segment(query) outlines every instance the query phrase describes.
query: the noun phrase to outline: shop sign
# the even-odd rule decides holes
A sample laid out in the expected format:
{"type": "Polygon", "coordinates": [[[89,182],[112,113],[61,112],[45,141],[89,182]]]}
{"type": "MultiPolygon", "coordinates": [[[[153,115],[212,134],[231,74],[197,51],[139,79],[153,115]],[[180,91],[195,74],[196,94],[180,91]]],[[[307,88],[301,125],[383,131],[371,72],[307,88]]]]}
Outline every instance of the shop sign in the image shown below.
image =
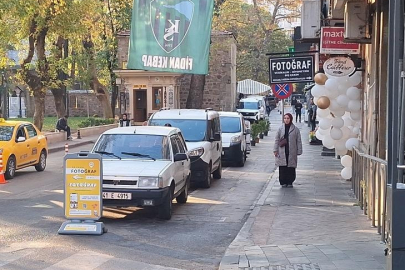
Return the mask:
{"type": "Polygon", "coordinates": [[[342,77],[347,76],[351,74],[355,71],[356,68],[354,63],[350,58],[346,57],[332,57],[325,61],[323,65],[323,69],[326,74],[336,77],[342,77]]]}
{"type": "Polygon", "coordinates": [[[270,80],[270,84],[280,84],[293,83],[312,82],[314,75],[314,56],[310,55],[308,56],[279,57],[273,57],[269,59],[270,80]]]}
{"type": "Polygon", "coordinates": [[[321,32],[321,38],[320,53],[323,54],[360,54],[360,44],[354,43],[348,43],[344,42],[344,27],[322,27],[321,32]]]}

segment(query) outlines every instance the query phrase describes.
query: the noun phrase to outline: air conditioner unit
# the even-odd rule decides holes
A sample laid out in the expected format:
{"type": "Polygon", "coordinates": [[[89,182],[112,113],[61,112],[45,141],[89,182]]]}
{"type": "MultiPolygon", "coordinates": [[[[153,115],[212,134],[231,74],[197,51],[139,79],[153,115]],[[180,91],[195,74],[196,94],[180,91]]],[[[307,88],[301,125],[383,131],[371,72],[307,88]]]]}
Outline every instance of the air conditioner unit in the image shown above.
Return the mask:
{"type": "Polygon", "coordinates": [[[345,6],[344,22],[345,24],[344,38],[348,40],[358,40],[370,38],[368,36],[368,6],[366,1],[357,1],[355,2],[347,2],[345,6]]]}
{"type": "Polygon", "coordinates": [[[319,37],[319,33],[321,25],[321,0],[302,0],[301,28],[301,33],[302,39],[311,39],[319,37]]]}
{"type": "Polygon", "coordinates": [[[344,18],[344,14],[345,8],[343,4],[344,3],[340,4],[345,1],[343,0],[330,0],[330,11],[329,13],[330,19],[339,19],[343,20],[344,18]]]}

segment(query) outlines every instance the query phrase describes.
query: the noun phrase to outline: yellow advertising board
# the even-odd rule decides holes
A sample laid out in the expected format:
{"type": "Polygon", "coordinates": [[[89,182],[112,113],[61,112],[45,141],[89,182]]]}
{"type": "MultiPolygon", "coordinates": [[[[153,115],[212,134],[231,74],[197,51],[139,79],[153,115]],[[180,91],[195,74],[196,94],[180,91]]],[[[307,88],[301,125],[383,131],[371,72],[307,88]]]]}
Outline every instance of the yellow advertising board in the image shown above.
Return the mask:
{"type": "Polygon", "coordinates": [[[102,186],[101,161],[98,159],[87,158],[89,159],[65,159],[65,216],[67,219],[84,220],[98,220],[102,214],[102,196],[101,198],[102,186]]]}

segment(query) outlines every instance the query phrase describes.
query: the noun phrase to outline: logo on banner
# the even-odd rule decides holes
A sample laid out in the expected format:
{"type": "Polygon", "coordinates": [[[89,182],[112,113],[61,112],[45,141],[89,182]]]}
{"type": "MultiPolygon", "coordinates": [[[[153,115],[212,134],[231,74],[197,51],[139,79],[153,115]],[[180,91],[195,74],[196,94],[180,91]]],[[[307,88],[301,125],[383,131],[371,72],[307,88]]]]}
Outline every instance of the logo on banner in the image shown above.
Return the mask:
{"type": "Polygon", "coordinates": [[[182,43],[188,32],[194,15],[194,3],[188,0],[175,0],[162,2],[158,0],[151,0],[150,17],[152,32],[157,42],[162,49],[168,53],[172,52],[174,50],[182,43]]]}

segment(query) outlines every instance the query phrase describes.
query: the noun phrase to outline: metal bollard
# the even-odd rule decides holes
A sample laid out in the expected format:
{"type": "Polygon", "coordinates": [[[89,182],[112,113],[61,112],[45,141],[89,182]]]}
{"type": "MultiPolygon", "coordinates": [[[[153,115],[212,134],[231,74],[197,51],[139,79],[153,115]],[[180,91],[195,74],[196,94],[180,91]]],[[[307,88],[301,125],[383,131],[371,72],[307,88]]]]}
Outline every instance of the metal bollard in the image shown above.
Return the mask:
{"type": "Polygon", "coordinates": [[[69,152],[68,147],[69,147],[67,142],[65,145],[65,155],[68,154],[68,150],[69,152]]]}
{"type": "Polygon", "coordinates": [[[78,129],[77,134],[77,139],[81,139],[80,129],[78,129]]]}

